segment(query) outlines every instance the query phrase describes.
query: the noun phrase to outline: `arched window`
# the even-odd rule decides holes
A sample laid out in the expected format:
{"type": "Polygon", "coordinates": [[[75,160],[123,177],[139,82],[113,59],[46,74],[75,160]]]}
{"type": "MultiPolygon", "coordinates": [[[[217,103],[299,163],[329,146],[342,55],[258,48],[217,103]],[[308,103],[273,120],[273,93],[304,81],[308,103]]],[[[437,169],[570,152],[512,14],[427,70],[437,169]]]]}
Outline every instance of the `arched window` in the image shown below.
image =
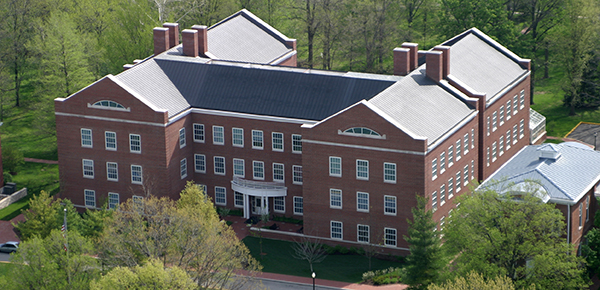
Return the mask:
{"type": "Polygon", "coordinates": [[[348,134],[359,135],[365,135],[381,137],[381,135],[373,130],[363,127],[354,127],[346,130],[342,133],[348,134]]]}
{"type": "Polygon", "coordinates": [[[93,104],[92,106],[97,107],[108,107],[113,108],[124,109],[126,108],[122,105],[113,101],[107,100],[102,100],[93,104]]]}

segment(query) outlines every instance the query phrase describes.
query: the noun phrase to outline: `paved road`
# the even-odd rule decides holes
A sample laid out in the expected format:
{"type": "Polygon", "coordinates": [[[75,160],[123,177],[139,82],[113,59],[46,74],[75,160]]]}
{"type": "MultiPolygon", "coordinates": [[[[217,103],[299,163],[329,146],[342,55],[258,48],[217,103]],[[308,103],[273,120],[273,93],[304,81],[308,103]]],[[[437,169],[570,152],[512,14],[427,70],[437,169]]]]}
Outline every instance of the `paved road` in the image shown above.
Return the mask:
{"type": "MultiPolygon", "coordinates": [[[[307,284],[290,282],[267,279],[257,278],[258,281],[255,283],[262,283],[256,288],[260,289],[281,290],[312,290],[313,288],[312,284],[307,284]]],[[[338,288],[326,286],[322,286],[316,285],[315,290],[332,290],[341,289],[343,288],[338,288]]]]}
{"type": "Polygon", "coordinates": [[[9,261],[10,256],[9,255],[8,253],[0,253],[0,261],[9,261]]]}

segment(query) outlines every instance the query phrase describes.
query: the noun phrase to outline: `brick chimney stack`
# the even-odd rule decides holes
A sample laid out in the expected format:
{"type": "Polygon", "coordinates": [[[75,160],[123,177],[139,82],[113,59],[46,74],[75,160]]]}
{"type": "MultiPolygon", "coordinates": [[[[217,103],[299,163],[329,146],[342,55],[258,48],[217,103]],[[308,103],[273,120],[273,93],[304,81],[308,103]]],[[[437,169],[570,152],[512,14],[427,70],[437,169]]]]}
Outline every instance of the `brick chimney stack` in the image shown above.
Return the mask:
{"type": "Polygon", "coordinates": [[[177,23],[164,23],[162,27],[167,28],[169,29],[169,48],[179,45],[179,24],[177,23]]]}
{"type": "Polygon", "coordinates": [[[448,46],[437,46],[432,49],[435,51],[440,51],[443,53],[442,58],[442,79],[445,79],[450,73],[450,47],[448,46]]]}
{"type": "Polygon", "coordinates": [[[169,29],[167,28],[157,27],[153,29],[154,47],[154,55],[157,55],[169,49],[169,29]]]}
{"type": "Polygon", "coordinates": [[[438,83],[443,79],[443,52],[434,50],[426,52],[426,74],[429,78],[438,83]]]}
{"type": "Polygon", "coordinates": [[[415,70],[418,66],[418,44],[416,43],[404,43],[400,46],[403,48],[409,49],[409,72],[415,70]]]}
{"type": "Polygon", "coordinates": [[[182,36],[183,54],[187,56],[194,57],[198,57],[199,55],[198,40],[198,30],[192,29],[184,29],[182,32],[182,36]]]}
{"type": "Polygon", "coordinates": [[[398,47],[393,49],[393,61],[394,75],[405,76],[410,72],[410,58],[409,54],[411,49],[398,47]]]}
{"type": "Polygon", "coordinates": [[[207,34],[207,26],[197,25],[195,25],[191,28],[198,31],[198,47],[199,53],[201,56],[205,56],[208,51],[207,34]]]}

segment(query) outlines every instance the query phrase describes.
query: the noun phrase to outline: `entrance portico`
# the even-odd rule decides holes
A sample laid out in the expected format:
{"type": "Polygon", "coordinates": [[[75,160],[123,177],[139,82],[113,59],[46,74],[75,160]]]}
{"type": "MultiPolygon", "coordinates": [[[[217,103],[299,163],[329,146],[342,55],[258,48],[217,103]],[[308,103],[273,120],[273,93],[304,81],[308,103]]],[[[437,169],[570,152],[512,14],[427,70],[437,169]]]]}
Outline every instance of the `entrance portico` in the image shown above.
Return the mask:
{"type": "Polygon", "coordinates": [[[262,215],[265,214],[269,215],[269,197],[283,197],[287,196],[287,188],[282,183],[247,180],[236,177],[231,181],[233,191],[243,195],[243,208],[244,218],[250,218],[251,213],[262,215]],[[252,196],[252,202],[250,201],[252,196]]]}

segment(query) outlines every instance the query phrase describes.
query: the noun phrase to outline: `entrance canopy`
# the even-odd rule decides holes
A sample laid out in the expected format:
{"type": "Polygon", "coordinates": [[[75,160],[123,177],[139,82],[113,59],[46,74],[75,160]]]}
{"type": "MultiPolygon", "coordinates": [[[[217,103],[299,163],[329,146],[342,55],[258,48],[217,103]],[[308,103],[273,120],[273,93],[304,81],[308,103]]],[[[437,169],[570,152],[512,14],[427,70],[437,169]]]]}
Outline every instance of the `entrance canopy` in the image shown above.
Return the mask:
{"type": "Polygon", "coordinates": [[[251,212],[258,214],[269,214],[269,197],[275,198],[276,197],[283,197],[287,196],[287,188],[282,183],[247,180],[236,177],[231,181],[232,188],[235,192],[243,195],[243,209],[245,218],[249,218],[251,212]]]}

